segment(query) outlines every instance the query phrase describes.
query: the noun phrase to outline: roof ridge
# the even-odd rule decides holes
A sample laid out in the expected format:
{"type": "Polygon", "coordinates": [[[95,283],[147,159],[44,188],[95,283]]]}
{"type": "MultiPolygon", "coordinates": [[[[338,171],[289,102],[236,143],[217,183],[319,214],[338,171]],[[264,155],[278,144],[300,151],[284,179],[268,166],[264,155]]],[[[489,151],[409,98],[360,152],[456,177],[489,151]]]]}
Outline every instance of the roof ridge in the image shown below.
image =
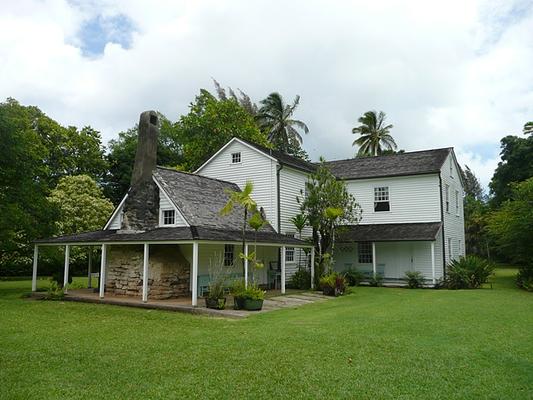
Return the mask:
{"type": "MultiPolygon", "coordinates": [[[[385,157],[390,157],[407,155],[417,153],[436,151],[443,150],[452,150],[455,148],[451,147],[444,147],[440,148],[435,148],[431,149],[419,150],[412,151],[400,153],[390,154],[374,156],[362,157],[357,157],[349,158],[334,160],[326,161],[326,163],[331,163],[345,161],[362,160],[369,159],[373,159],[385,157]]],[[[320,164],[320,162],[315,162],[317,163],[312,163],[315,164],[320,164]]]]}
{"type": "Polygon", "coordinates": [[[169,167],[166,167],[157,165],[155,169],[160,169],[167,170],[173,172],[192,176],[211,180],[216,181],[234,186],[234,187],[238,187],[238,185],[233,182],[228,181],[220,179],[210,177],[192,172],[184,171],[177,170],[169,167]]]}

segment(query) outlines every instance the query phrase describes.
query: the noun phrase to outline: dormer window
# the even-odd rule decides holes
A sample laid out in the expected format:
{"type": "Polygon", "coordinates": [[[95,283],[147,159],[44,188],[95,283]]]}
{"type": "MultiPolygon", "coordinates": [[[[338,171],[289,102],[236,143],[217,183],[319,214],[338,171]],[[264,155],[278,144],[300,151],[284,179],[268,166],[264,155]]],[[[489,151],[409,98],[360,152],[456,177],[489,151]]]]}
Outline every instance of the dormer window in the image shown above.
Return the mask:
{"type": "Polygon", "coordinates": [[[374,212],[390,211],[389,192],[389,187],[374,187],[374,212]]]}
{"type": "Polygon", "coordinates": [[[231,158],[232,164],[242,163],[241,162],[241,152],[236,152],[231,154],[231,158]]]}
{"type": "Polygon", "coordinates": [[[163,210],[163,225],[174,225],[175,223],[175,210],[163,210]]]}

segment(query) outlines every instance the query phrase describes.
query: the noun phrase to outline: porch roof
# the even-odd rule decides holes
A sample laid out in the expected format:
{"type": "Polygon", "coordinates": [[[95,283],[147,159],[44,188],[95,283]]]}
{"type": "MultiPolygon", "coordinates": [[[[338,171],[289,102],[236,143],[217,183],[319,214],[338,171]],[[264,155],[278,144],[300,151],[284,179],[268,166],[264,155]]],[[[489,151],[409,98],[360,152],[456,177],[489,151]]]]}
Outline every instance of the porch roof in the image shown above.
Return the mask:
{"type": "MultiPolygon", "coordinates": [[[[87,232],[44,239],[36,240],[35,244],[47,245],[84,244],[120,243],[169,242],[205,241],[224,242],[236,242],[238,243],[242,241],[242,233],[239,231],[219,229],[203,227],[192,226],[190,227],[177,227],[157,228],[152,230],[141,232],[127,232],[116,230],[103,230],[87,232]]],[[[297,247],[311,247],[308,243],[293,237],[269,231],[259,231],[256,238],[258,243],[263,243],[286,245],[297,247]]],[[[247,231],[247,241],[252,242],[255,238],[254,233],[247,231]]]]}
{"type": "Polygon", "coordinates": [[[374,224],[352,225],[347,225],[339,229],[338,235],[336,241],[339,243],[362,242],[371,241],[375,242],[394,241],[434,241],[441,227],[441,222],[432,222],[430,223],[408,223],[386,224],[374,224]]]}

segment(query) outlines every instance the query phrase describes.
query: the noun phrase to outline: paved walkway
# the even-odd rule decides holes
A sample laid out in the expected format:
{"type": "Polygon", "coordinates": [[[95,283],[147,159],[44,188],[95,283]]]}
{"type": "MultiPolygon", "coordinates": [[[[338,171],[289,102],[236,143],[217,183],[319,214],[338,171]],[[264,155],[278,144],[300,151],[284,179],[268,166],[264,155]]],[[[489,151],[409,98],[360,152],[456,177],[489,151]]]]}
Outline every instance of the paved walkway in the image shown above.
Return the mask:
{"type": "MultiPolygon", "coordinates": [[[[64,301],[68,301],[115,305],[149,309],[153,309],[182,312],[194,314],[200,314],[226,318],[244,318],[254,314],[268,312],[284,308],[292,308],[312,303],[325,301],[332,298],[323,295],[319,292],[306,292],[283,295],[277,295],[264,300],[262,311],[256,311],[234,310],[232,297],[228,297],[227,305],[225,310],[219,310],[209,309],[205,307],[205,303],[203,299],[199,299],[197,308],[192,306],[190,298],[183,298],[164,300],[150,300],[145,304],[138,297],[118,296],[106,294],[104,299],[99,299],[99,295],[90,289],[79,289],[77,290],[70,290],[65,296],[64,301]]],[[[34,297],[42,297],[43,293],[37,292],[34,297]]]]}

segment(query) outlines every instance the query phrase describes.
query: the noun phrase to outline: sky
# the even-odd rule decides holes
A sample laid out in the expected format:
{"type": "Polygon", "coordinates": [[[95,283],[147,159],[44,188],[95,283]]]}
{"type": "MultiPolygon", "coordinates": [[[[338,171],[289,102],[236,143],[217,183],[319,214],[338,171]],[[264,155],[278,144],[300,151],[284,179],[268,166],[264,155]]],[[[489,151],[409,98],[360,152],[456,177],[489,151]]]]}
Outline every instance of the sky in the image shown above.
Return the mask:
{"type": "Polygon", "coordinates": [[[295,117],[306,122],[310,129],[303,146],[314,161],[322,154],[327,160],[352,157],[354,153],[352,129],[366,110],[383,110],[394,127],[391,132],[402,150],[410,151],[441,147],[454,147],[460,163],[469,165],[484,185],[488,184],[499,159],[499,139],[508,134],[520,135],[524,123],[533,119],[533,0],[457,1],[350,1],[204,0],[200,1],[80,0],[2,0],[0,11],[0,101],[11,96],[26,105],[35,105],[63,125],[91,126],[101,132],[105,143],[136,124],[142,111],[152,109],[160,111],[173,121],[188,112],[188,106],[202,87],[214,92],[212,77],[224,86],[241,89],[257,102],[276,90],[289,102],[298,94],[302,97],[295,117]]]}

